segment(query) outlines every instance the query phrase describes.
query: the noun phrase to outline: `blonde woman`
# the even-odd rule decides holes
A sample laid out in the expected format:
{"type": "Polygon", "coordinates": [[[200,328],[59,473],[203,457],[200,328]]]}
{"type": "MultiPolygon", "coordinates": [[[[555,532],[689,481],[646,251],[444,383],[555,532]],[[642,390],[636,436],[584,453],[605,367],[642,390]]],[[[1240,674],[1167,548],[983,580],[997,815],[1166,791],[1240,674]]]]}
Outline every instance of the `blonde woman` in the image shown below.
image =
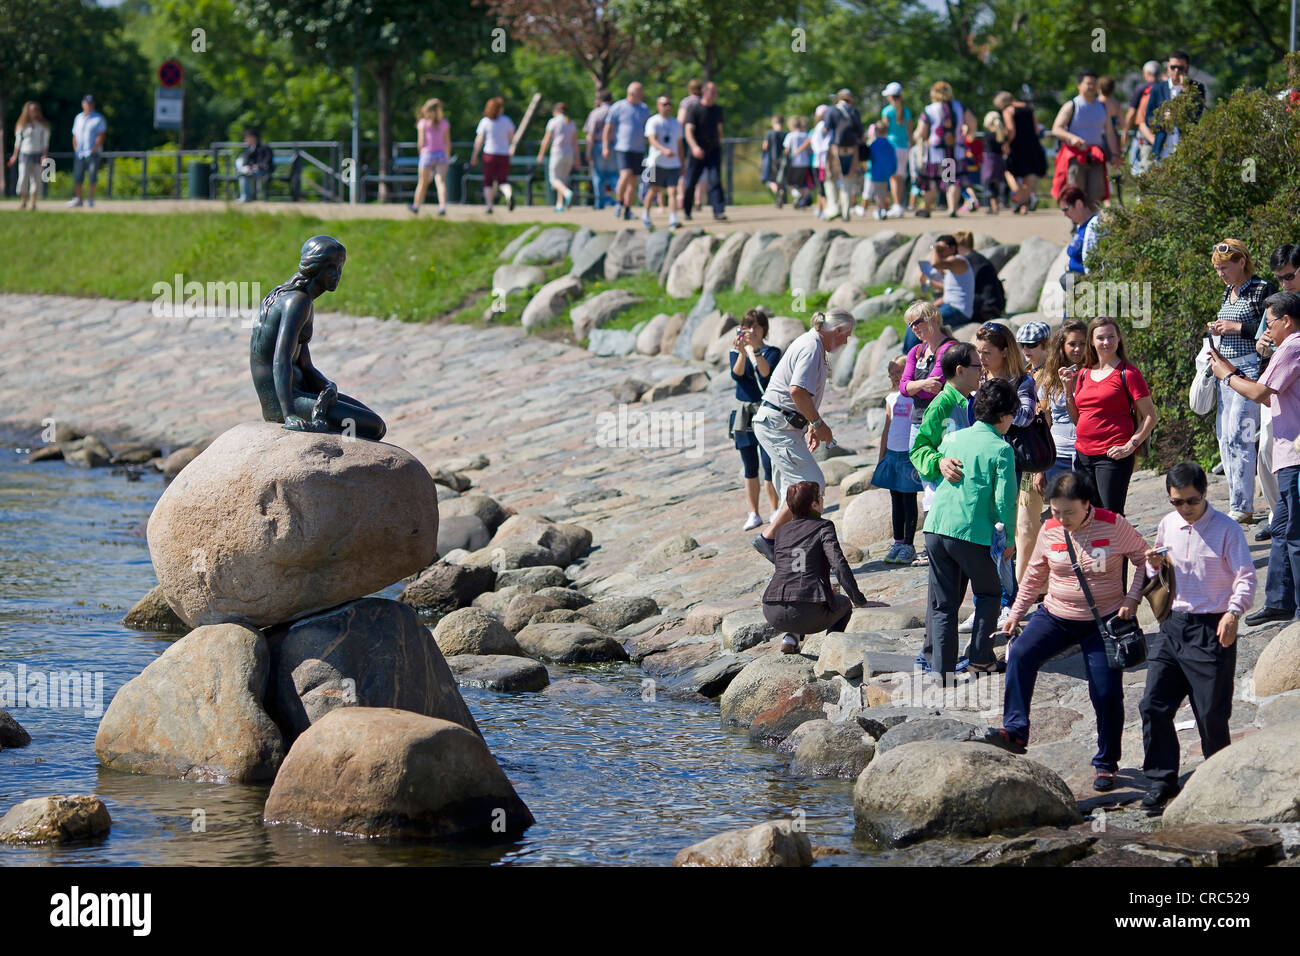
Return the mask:
{"type": "Polygon", "coordinates": [[[556,193],[555,213],[559,213],[568,209],[572,201],[573,194],[568,184],[576,156],[577,146],[577,132],[575,124],[568,116],[566,103],[555,103],[552,119],[548,121],[536,160],[541,164],[549,148],[550,152],[548,172],[550,182],[556,193]]]}
{"type": "Polygon", "coordinates": [[[949,217],[955,217],[961,202],[961,190],[956,171],[964,169],[965,160],[964,139],[973,138],[977,133],[972,117],[954,97],[951,85],[943,80],[932,85],[930,92],[931,103],[925,108],[917,124],[917,134],[927,146],[927,160],[922,177],[925,188],[924,209],[916,214],[922,217],[928,217],[940,184],[945,184],[949,217]]]}
{"type": "Polygon", "coordinates": [[[431,178],[436,180],[440,216],[446,215],[446,174],[449,163],[450,142],[449,135],[449,122],[444,118],[441,100],[431,97],[423,105],[418,113],[417,128],[417,140],[419,144],[419,178],[410,211],[417,214],[425,198],[431,178]]]}
{"type": "Polygon", "coordinates": [[[512,120],[504,114],[504,99],[496,95],[486,102],[482,118],[476,129],[476,137],[472,150],[470,162],[471,167],[477,164],[479,155],[483,154],[483,195],[486,212],[491,215],[498,185],[506,198],[508,212],[514,209],[513,188],[508,182],[512,152],[511,141],[515,132],[515,126],[512,120]]]}
{"type": "Polygon", "coordinates": [[[41,169],[48,155],[50,132],[49,124],[45,121],[39,104],[30,100],[24,105],[15,129],[15,143],[13,153],[8,161],[10,168],[19,162],[18,194],[21,198],[20,208],[26,208],[30,192],[31,208],[35,210],[38,195],[41,169]]]}

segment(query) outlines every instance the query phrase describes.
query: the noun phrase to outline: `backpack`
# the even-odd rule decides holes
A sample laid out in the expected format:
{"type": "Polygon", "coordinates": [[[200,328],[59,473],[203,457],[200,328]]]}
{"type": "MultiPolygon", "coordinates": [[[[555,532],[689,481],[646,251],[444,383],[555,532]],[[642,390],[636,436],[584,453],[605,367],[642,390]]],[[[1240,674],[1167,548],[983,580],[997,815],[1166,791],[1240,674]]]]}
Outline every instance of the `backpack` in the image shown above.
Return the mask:
{"type": "Polygon", "coordinates": [[[835,107],[842,115],[840,120],[835,125],[835,141],[837,146],[850,147],[857,145],[864,137],[864,132],[860,116],[856,108],[842,103],[835,107]]]}

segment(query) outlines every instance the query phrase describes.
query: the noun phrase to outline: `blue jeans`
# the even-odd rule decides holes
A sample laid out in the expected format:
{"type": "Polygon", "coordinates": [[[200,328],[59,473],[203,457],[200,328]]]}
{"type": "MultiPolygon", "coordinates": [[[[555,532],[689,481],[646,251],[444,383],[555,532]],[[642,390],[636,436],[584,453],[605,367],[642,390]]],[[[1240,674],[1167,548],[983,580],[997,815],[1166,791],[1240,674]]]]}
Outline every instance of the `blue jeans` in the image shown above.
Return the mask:
{"type": "Polygon", "coordinates": [[[907,326],[903,341],[903,351],[906,355],[913,347],[922,341],[911,328],[907,326]]]}
{"type": "Polygon", "coordinates": [[[1300,579],[1300,489],[1296,486],[1300,477],[1300,465],[1280,469],[1277,473],[1279,492],[1271,528],[1272,535],[1265,593],[1267,607],[1285,611],[1294,615],[1297,609],[1297,583],[1300,579]]]}
{"type": "Polygon", "coordinates": [[[1044,497],[1046,498],[1046,491],[1050,489],[1053,481],[1058,475],[1073,471],[1074,457],[1074,453],[1071,448],[1068,457],[1057,457],[1054,462],[1045,473],[1045,493],[1044,497]]]}
{"type": "Polygon", "coordinates": [[[239,178],[241,197],[244,201],[253,201],[256,197],[259,185],[269,178],[270,173],[264,172],[241,174],[239,178]]]}
{"type": "MultiPolygon", "coordinates": [[[[1248,513],[1254,511],[1254,493],[1257,458],[1256,444],[1260,431],[1260,404],[1246,398],[1221,381],[1219,385],[1216,421],[1216,431],[1225,476],[1228,480],[1231,509],[1248,513]]],[[[1252,380],[1257,379],[1259,371],[1259,356],[1253,355],[1232,359],[1232,363],[1243,375],[1252,380]]]]}
{"type": "Polygon", "coordinates": [[[970,317],[965,315],[955,308],[946,303],[941,303],[938,308],[944,323],[954,328],[968,323],[972,321],[970,317]]]}
{"type": "Polygon", "coordinates": [[[1079,644],[1083,652],[1090,694],[1097,721],[1098,735],[1098,751],[1091,762],[1097,769],[1114,773],[1118,768],[1124,719],[1124,702],[1120,671],[1112,670],[1107,663],[1103,641],[1094,620],[1076,621],[1057,618],[1041,606],[1029,620],[1023,632],[1008,648],[1003,722],[1005,729],[1016,738],[1029,741],[1029,710],[1038,671],[1048,659],[1073,644],[1079,644]]]}
{"type": "Polygon", "coordinates": [[[605,192],[607,188],[612,196],[617,188],[618,174],[617,161],[612,157],[608,160],[604,160],[597,154],[592,161],[590,173],[593,190],[593,200],[596,210],[603,209],[607,205],[613,205],[615,200],[611,198],[607,203],[605,192]]]}

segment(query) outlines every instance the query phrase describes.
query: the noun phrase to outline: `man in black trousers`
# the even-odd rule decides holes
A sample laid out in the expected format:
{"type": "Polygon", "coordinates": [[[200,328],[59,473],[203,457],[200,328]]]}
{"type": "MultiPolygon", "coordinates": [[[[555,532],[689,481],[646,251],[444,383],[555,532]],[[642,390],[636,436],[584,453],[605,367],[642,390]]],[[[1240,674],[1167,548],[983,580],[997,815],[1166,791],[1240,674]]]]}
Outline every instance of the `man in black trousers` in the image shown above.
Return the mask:
{"type": "Polygon", "coordinates": [[[683,196],[683,209],[686,220],[691,220],[697,182],[704,176],[708,184],[710,202],[715,220],[725,220],[725,197],[721,183],[721,152],[723,136],[723,110],[717,103],[717,88],[713,82],[704,84],[699,101],[688,108],[684,130],[689,152],[683,196]]]}
{"type": "Polygon", "coordinates": [[[1236,640],[1241,614],[1252,605],[1257,578],[1250,550],[1240,524],[1208,504],[1206,474],[1195,462],[1181,462],[1167,472],[1166,485],[1173,511],[1163,518],[1158,528],[1155,548],[1147,553],[1148,563],[1158,568],[1167,562],[1174,569],[1175,595],[1170,615],[1150,642],[1145,693],[1140,705],[1145,753],[1144,772],[1153,785],[1141,804],[1145,809],[1156,811],[1178,792],[1180,746],[1174,723],[1175,714],[1189,696],[1205,758],[1228,746],[1236,659],[1236,640]]]}

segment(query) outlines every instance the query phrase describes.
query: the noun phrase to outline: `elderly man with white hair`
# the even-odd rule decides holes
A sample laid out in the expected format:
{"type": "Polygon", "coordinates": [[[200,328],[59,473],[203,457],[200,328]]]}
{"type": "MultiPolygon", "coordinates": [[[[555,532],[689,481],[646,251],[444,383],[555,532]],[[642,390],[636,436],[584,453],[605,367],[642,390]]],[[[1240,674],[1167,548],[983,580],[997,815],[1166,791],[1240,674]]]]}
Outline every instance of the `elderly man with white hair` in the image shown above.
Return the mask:
{"type": "Polygon", "coordinates": [[[846,310],[833,310],[813,314],[810,329],[791,343],[772,374],[752,423],[754,435],[772,462],[774,483],[781,503],[768,528],[754,539],[754,548],[773,561],[776,529],[793,518],[785,499],[787,488],[800,481],[816,482],[824,491],[825,478],[813,454],[820,444],[833,442],[832,431],[822,418],[819,409],[825,390],[829,365],[828,355],[843,347],[853,334],[857,320],[846,310]]]}
{"type": "Polygon", "coordinates": [[[1150,157],[1150,144],[1145,142],[1139,130],[1139,123],[1152,87],[1160,80],[1161,66],[1157,60],[1149,60],[1143,66],[1143,80],[1135,88],[1124,119],[1121,141],[1121,153],[1128,151],[1129,137],[1133,137],[1133,147],[1130,153],[1131,171],[1136,175],[1144,168],[1150,157]]]}

